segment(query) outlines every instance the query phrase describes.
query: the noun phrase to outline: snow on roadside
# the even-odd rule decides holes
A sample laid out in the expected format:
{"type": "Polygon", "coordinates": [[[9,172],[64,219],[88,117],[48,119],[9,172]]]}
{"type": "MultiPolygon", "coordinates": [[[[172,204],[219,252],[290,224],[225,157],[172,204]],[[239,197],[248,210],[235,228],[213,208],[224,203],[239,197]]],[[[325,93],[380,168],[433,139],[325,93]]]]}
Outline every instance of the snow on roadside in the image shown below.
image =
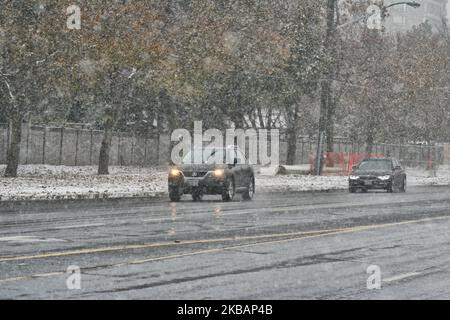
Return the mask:
{"type": "Polygon", "coordinates": [[[433,185],[450,185],[450,167],[446,166],[441,166],[441,168],[435,172],[425,170],[417,169],[407,170],[408,178],[408,183],[410,186],[433,185]]]}
{"type": "MultiPolygon", "coordinates": [[[[167,176],[165,171],[161,169],[149,168],[123,167],[110,167],[110,176],[100,176],[96,175],[96,167],[87,166],[83,167],[49,166],[45,165],[28,165],[19,167],[19,177],[10,179],[0,178],[0,201],[15,200],[42,200],[65,199],[96,198],[113,198],[134,197],[138,196],[147,197],[151,197],[163,193],[167,190],[167,176]]],[[[5,166],[0,166],[0,173],[2,176],[5,166]]]]}
{"type": "MultiPolygon", "coordinates": [[[[19,166],[19,177],[11,179],[0,178],[0,201],[31,200],[75,199],[98,198],[152,197],[167,194],[167,171],[163,168],[115,167],[110,167],[110,176],[100,176],[96,175],[97,168],[93,166],[79,167],[39,165],[19,166]]],[[[276,170],[264,169],[256,178],[257,191],[313,191],[344,190],[348,188],[348,178],[340,176],[328,176],[320,177],[300,175],[274,175],[276,170]]],[[[434,175],[431,171],[408,169],[408,184],[413,186],[426,185],[450,185],[450,167],[443,167],[434,175]]],[[[5,166],[0,166],[0,176],[3,176],[5,166]]]]}
{"type": "Polygon", "coordinates": [[[328,177],[324,176],[318,177],[314,176],[296,175],[280,175],[278,176],[258,176],[255,181],[257,190],[278,191],[320,191],[333,190],[348,189],[348,177],[336,176],[330,176],[328,177]]]}
{"type": "MultiPolygon", "coordinates": [[[[275,175],[276,169],[266,168],[257,178],[256,184],[259,189],[270,189],[276,191],[316,191],[339,190],[348,188],[348,177],[342,176],[323,176],[319,177],[306,175],[275,175]]],[[[407,169],[407,182],[409,186],[422,186],[445,185],[450,185],[450,167],[446,166],[442,166],[439,170],[435,172],[419,169],[407,169]]]]}

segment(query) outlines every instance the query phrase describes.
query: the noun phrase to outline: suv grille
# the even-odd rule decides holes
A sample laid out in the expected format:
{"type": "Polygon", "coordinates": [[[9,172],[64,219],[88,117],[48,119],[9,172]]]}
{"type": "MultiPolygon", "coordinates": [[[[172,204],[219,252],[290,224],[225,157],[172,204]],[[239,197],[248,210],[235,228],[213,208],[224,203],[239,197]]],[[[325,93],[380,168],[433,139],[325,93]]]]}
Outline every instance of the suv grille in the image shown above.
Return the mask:
{"type": "Polygon", "coordinates": [[[204,171],[200,172],[184,172],[185,177],[191,177],[202,178],[208,173],[204,171]]]}

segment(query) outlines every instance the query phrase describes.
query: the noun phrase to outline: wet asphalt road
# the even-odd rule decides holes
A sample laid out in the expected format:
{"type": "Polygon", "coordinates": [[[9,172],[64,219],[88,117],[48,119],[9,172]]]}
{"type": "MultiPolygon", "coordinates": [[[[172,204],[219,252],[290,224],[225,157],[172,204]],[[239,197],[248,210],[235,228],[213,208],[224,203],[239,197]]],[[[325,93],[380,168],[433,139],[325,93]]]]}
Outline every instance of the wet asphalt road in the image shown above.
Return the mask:
{"type": "Polygon", "coordinates": [[[407,194],[388,194],[384,193],[350,194],[344,192],[322,193],[259,193],[252,202],[223,203],[213,196],[200,203],[193,203],[187,198],[182,203],[172,204],[167,199],[110,201],[106,202],[37,203],[22,205],[0,204],[0,299],[450,299],[450,187],[418,187],[409,189],[407,194]],[[381,290],[367,290],[367,268],[373,265],[381,268],[381,290]],[[70,265],[81,268],[81,290],[69,290],[66,282],[70,275],[65,272],[70,265]]]}

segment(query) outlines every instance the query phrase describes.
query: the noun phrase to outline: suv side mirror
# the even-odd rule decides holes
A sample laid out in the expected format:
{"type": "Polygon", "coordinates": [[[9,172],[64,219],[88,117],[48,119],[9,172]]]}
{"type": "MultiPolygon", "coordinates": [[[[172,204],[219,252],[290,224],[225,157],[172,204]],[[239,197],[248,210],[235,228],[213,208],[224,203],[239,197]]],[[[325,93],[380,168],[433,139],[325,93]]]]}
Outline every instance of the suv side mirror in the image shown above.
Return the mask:
{"type": "Polygon", "coordinates": [[[237,165],[238,163],[238,159],[236,158],[234,158],[233,163],[228,163],[228,168],[231,169],[237,165]]]}

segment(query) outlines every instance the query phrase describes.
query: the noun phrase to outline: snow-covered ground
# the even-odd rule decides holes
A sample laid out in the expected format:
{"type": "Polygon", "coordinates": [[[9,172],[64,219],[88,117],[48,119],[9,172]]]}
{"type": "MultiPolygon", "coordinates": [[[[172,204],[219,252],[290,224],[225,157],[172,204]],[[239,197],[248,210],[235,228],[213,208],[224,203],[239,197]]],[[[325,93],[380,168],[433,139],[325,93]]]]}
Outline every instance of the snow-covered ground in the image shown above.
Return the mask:
{"type": "MultiPolygon", "coordinates": [[[[257,179],[257,187],[264,189],[270,189],[276,191],[321,191],[347,189],[348,187],[348,177],[342,176],[320,176],[322,177],[299,175],[273,175],[277,171],[273,168],[261,168],[260,172],[261,172],[257,179]]],[[[438,185],[450,185],[450,166],[442,166],[438,171],[434,172],[418,169],[407,169],[407,182],[409,186],[438,185]]]]}
{"type": "MultiPolygon", "coordinates": [[[[152,197],[167,194],[167,174],[164,168],[111,167],[109,176],[96,176],[96,167],[78,167],[35,165],[29,165],[19,167],[19,177],[12,179],[0,178],[0,201],[17,200],[42,200],[65,199],[102,198],[145,197],[152,197]]],[[[277,170],[269,169],[262,169],[256,180],[257,190],[264,191],[317,191],[346,189],[348,186],[347,177],[332,176],[328,177],[321,177],[298,175],[290,175],[278,176],[274,175],[277,170]]],[[[408,185],[450,185],[450,167],[442,167],[434,177],[432,172],[421,170],[408,170],[408,185]]],[[[0,166],[0,175],[3,176],[4,166],[0,166]]]]}
{"type": "MultiPolygon", "coordinates": [[[[97,168],[88,166],[83,167],[52,166],[42,165],[19,166],[19,177],[11,179],[0,178],[0,201],[11,200],[36,200],[67,199],[90,198],[116,198],[142,196],[143,197],[151,197],[163,193],[167,190],[167,176],[165,171],[161,169],[149,168],[125,167],[110,167],[110,176],[100,176],[96,175],[97,168]]],[[[3,175],[5,166],[0,166],[0,174],[3,175]]]]}

